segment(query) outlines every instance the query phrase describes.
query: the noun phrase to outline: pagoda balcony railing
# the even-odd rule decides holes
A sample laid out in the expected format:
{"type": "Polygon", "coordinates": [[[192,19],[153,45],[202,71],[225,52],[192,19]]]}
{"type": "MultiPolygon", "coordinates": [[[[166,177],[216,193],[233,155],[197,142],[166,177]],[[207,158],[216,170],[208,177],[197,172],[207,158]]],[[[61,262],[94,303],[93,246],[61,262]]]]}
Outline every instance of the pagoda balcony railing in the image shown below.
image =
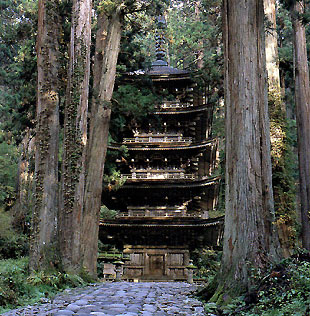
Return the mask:
{"type": "Polygon", "coordinates": [[[181,102],[174,100],[176,101],[162,101],[164,102],[160,104],[155,106],[156,109],[165,109],[163,110],[172,109],[184,109],[194,107],[193,102],[181,102]]]}
{"type": "Polygon", "coordinates": [[[123,139],[123,143],[128,144],[145,144],[149,143],[158,144],[158,143],[165,144],[171,144],[175,143],[190,144],[192,143],[192,138],[190,137],[186,137],[175,135],[160,135],[153,134],[155,135],[145,136],[139,136],[132,138],[125,138],[123,139]]]}
{"type": "Polygon", "coordinates": [[[134,172],[130,174],[122,174],[121,177],[126,179],[130,181],[139,180],[194,180],[198,177],[194,174],[186,174],[182,172],[134,172]]]}
{"type": "Polygon", "coordinates": [[[202,215],[197,213],[191,214],[187,213],[187,212],[186,208],[162,207],[136,207],[134,208],[128,208],[128,212],[123,212],[118,216],[127,217],[199,217],[202,215]]]}
{"type": "MultiPolygon", "coordinates": [[[[186,216],[187,211],[185,206],[175,206],[177,207],[169,206],[164,206],[150,207],[152,206],[136,207],[128,206],[128,214],[127,216],[151,216],[149,217],[158,216],[163,216],[167,217],[168,216],[186,216]]],[[[126,216],[125,212],[123,216],[126,216]]]]}
{"type": "Polygon", "coordinates": [[[128,212],[120,213],[119,216],[124,217],[201,217],[201,215],[195,214],[189,214],[185,212],[180,212],[170,211],[172,212],[164,211],[149,211],[151,212],[143,211],[134,211],[132,212],[128,212]]]}

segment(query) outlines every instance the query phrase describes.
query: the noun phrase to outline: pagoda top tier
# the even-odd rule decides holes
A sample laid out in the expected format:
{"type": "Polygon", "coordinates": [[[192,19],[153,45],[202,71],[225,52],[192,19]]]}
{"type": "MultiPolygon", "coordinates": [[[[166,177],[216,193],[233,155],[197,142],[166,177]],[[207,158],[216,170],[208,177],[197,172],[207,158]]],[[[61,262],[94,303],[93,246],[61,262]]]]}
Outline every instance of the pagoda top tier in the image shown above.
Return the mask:
{"type": "Polygon", "coordinates": [[[169,66],[167,59],[166,38],[165,36],[166,24],[165,16],[161,15],[156,18],[156,32],[155,36],[156,44],[156,60],[152,62],[151,67],[146,70],[138,70],[127,74],[130,75],[147,75],[151,76],[154,81],[164,80],[189,79],[190,72],[186,70],[179,69],[169,66]]]}
{"type": "Polygon", "coordinates": [[[145,73],[152,76],[153,75],[179,75],[184,74],[188,75],[190,73],[189,72],[185,70],[181,70],[169,66],[167,60],[166,62],[167,56],[167,55],[165,47],[166,40],[165,33],[166,25],[166,21],[164,16],[158,16],[157,19],[157,26],[155,38],[156,40],[156,60],[152,63],[151,68],[145,73]]]}

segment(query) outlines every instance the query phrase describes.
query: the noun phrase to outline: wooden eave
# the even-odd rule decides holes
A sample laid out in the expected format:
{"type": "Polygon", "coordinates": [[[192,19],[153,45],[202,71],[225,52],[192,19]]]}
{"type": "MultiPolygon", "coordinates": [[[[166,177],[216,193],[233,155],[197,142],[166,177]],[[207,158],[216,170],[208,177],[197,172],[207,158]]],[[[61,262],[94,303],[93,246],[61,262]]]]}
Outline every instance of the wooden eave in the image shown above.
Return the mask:
{"type": "Polygon", "coordinates": [[[163,144],[160,145],[162,147],[158,147],[159,145],[154,145],[150,143],[145,144],[145,143],[138,144],[118,143],[114,143],[108,146],[108,149],[115,150],[119,150],[121,146],[126,146],[128,150],[133,151],[152,151],[157,150],[155,151],[166,150],[181,150],[198,149],[207,147],[212,146],[217,143],[217,138],[213,138],[204,142],[194,143],[190,145],[171,146],[167,145],[168,146],[163,146],[163,144]]]}
{"type": "Polygon", "coordinates": [[[208,219],[203,219],[195,217],[183,217],[163,218],[131,217],[125,217],[113,219],[102,221],[100,221],[100,226],[107,227],[147,227],[151,228],[156,227],[180,227],[185,228],[206,227],[220,225],[224,223],[224,216],[208,219]]]}
{"type": "Polygon", "coordinates": [[[137,189],[141,189],[150,188],[148,189],[160,188],[164,189],[171,188],[182,188],[203,187],[215,185],[219,185],[220,177],[214,177],[212,178],[203,179],[195,180],[191,180],[187,181],[185,180],[182,182],[176,182],[175,180],[170,183],[169,184],[169,180],[158,182],[159,181],[149,182],[145,182],[141,180],[140,180],[135,183],[126,183],[121,187],[124,188],[137,189]]]}
{"type": "Polygon", "coordinates": [[[212,106],[209,104],[205,104],[205,105],[189,107],[189,108],[182,109],[168,110],[162,109],[158,111],[155,111],[154,114],[161,115],[166,115],[187,114],[193,113],[200,112],[204,111],[210,108],[212,106]]]}
{"type": "Polygon", "coordinates": [[[175,81],[186,80],[191,81],[191,77],[187,74],[179,74],[175,75],[165,74],[159,74],[157,75],[149,75],[152,81],[156,82],[161,81],[175,81]]]}

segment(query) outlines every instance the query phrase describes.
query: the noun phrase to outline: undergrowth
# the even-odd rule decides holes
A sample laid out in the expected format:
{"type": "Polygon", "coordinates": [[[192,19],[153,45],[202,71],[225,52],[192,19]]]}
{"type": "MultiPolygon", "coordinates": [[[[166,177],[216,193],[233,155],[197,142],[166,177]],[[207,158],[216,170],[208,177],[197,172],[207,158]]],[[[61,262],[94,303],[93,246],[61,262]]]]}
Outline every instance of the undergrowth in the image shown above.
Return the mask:
{"type": "Polygon", "coordinates": [[[282,261],[271,269],[268,274],[261,276],[254,275],[255,281],[255,286],[247,293],[232,300],[228,305],[219,307],[214,303],[206,303],[205,308],[208,315],[249,316],[310,316],[310,254],[302,251],[288,259],[282,261]]]}
{"type": "Polygon", "coordinates": [[[86,283],[80,276],[61,273],[60,272],[48,273],[42,272],[30,274],[28,267],[28,258],[24,257],[16,260],[10,259],[4,260],[0,260],[0,313],[21,306],[28,304],[32,304],[39,301],[43,298],[51,298],[58,292],[67,288],[87,285],[86,283]]]}

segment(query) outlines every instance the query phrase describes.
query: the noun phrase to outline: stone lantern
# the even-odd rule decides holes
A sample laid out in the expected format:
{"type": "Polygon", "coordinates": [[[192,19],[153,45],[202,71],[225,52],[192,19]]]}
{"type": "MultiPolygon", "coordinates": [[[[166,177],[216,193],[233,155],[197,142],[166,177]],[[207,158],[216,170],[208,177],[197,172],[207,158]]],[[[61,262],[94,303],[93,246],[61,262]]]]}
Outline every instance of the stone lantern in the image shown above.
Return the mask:
{"type": "Polygon", "coordinates": [[[193,273],[196,268],[197,270],[197,267],[193,264],[193,260],[190,259],[189,261],[189,265],[186,266],[186,267],[188,271],[188,280],[187,278],[188,283],[192,284],[193,282],[193,273]]]}
{"type": "Polygon", "coordinates": [[[116,275],[115,280],[116,281],[121,281],[122,276],[123,272],[123,268],[124,262],[120,260],[113,262],[115,266],[116,275]]]}

